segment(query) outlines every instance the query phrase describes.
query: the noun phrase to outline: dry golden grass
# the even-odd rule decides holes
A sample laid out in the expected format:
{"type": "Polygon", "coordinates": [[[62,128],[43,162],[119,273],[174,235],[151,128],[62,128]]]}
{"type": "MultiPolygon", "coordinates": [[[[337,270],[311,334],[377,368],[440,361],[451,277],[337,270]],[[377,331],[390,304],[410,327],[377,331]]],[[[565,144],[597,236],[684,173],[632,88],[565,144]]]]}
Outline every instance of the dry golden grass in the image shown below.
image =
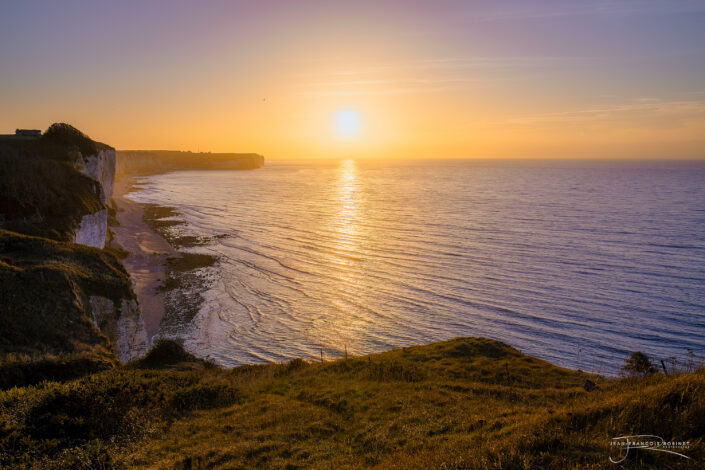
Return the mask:
{"type": "Polygon", "coordinates": [[[668,454],[632,450],[626,464],[618,468],[696,468],[705,456],[701,445],[705,429],[705,371],[670,377],[658,374],[649,377],[606,380],[577,371],[565,370],[523,354],[500,342],[479,338],[460,339],[327,363],[307,363],[303,361],[223,370],[190,360],[181,354],[171,362],[163,351],[150,359],[148,367],[162,367],[161,360],[169,370],[146,369],[144,362],[91,376],[69,384],[48,384],[5,392],[0,397],[5,463],[56,466],[65,468],[83,462],[90,466],[110,468],[437,468],[500,469],[541,468],[616,468],[608,462],[610,438],[621,435],[652,433],[669,440],[690,440],[689,460],[668,454]],[[26,448],[7,453],[11,433],[24,440],[26,448]],[[93,411],[71,416],[74,401],[93,411]],[[596,382],[601,390],[585,391],[586,378],[596,382]],[[88,422],[110,423],[92,430],[88,422]]]}

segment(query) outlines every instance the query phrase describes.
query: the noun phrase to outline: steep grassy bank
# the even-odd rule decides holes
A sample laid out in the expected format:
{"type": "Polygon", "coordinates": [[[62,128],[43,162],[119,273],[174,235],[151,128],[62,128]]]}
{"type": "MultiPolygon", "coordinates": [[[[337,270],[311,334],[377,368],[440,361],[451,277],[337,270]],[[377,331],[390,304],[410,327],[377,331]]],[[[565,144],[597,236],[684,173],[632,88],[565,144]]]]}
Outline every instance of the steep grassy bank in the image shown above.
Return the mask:
{"type": "Polygon", "coordinates": [[[0,465],[29,468],[33,465],[63,468],[343,468],[556,468],[697,468],[705,456],[705,371],[671,377],[657,374],[646,378],[602,380],[578,371],[569,371],[525,355],[500,342],[473,337],[326,363],[307,363],[303,361],[221,370],[189,357],[172,344],[164,342],[146,359],[130,366],[100,373],[69,384],[48,383],[0,393],[0,465]],[[620,453],[609,447],[611,437],[646,433],[656,434],[667,440],[690,441],[690,449],[683,451],[690,459],[652,451],[631,450],[626,463],[615,467],[607,459],[620,453]],[[587,392],[585,380],[595,380],[598,388],[587,392]]]}
{"type": "Polygon", "coordinates": [[[57,242],[44,238],[27,236],[0,229],[0,388],[54,379],[70,378],[114,366],[116,360],[112,343],[99,328],[100,322],[92,310],[90,299],[97,296],[109,299],[118,305],[122,299],[133,299],[129,277],[115,255],[108,251],[65,242],[57,242]]]}

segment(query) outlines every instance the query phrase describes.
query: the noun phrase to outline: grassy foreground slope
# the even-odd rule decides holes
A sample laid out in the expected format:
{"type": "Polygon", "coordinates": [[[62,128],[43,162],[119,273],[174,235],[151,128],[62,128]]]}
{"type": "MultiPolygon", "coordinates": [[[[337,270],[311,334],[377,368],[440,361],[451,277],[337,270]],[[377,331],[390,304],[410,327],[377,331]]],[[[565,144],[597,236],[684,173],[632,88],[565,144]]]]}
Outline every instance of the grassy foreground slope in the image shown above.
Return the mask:
{"type": "Polygon", "coordinates": [[[502,468],[699,468],[705,457],[705,371],[671,377],[658,374],[645,378],[601,380],[578,371],[569,371],[523,354],[505,344],[482,338],[465,338],[326,363],[307,363],[303,361],[221,370],[189,356],[173,343],[161,343],[139,363],[89,376],[71,383],[47,383],[0,392],[0,464],[14,468],[38,466],[65,468],[410,468],[502,468]],[[615,467],[607,458],[620,454],[609,448],[610,439],[618,435],[655,433],[667,440],[690,440],[689,459],[662,453],[632,450],[625,464],[615,467]],[[597,382],[598,388],[589,392],[583,387],[587,378],[597,382]]]}
{"type": "Polygon", "coordinates": [[[89,296],[102,296],[117,303],[122,299],[133,297],[130,280],[123,266],[112,252],[66,242],[59,242],[0,229],[0,388],[39,382],[43,380],[66,379],[114,366],[116,362],[113,345],[97,326],[89,304],[89,296]]]}

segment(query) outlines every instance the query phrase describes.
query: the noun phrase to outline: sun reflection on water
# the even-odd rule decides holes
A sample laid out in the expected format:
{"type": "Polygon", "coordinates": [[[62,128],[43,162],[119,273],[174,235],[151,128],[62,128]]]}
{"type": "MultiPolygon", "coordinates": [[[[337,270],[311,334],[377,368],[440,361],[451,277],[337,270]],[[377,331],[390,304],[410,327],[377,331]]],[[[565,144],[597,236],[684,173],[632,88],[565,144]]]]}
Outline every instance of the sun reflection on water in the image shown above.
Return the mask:
{"type": "Polygon", "coordinates": [[[355,252],[358,244],[357,204],[358,196],[358,191],[357,170],[355,161],[349,159],[341,162],[338,179],[338,187],[337,202],[338,210],[333,221],[333,230],[335,234],[336,248],[345,252],[355,252]]]}
{"type": "Polygon", "coordinates": [[[352,300],[362,275],[359,264],[360,260],[359,254],[361,238],[360,227],[360,212],[361,194],[356,161],[349,159],[341,162],[337,177],[336,210],[331,220],[331,230],[334,243],[334,248],[329,259],[332,277],[338,282],[333,287],[337,294],[331,297],[332,311],[327,323],[328,334],[322,336],[329,339],[337,338],[340,344],[329,344],[329,347],[342,353],[343,348],[350,348],[350,344],[356,344],[357,336],[360,330],[360,324],[366,322],[364,314],[359,305],[352,300]]]}

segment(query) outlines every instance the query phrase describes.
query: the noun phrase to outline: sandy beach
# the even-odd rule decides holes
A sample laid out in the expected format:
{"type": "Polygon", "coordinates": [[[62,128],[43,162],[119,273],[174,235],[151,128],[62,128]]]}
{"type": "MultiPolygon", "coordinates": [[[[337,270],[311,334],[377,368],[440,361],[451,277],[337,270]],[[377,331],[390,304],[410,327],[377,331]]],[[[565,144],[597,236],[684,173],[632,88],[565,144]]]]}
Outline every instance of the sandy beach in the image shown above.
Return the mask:
{"type": "Polygon", "coordinates": [[[143,220],[144,211],[141,205],[124,197],[135,183],[134,177],[123,177],[115,182],[113,198],[117,205],[117,214],[118,226],[111,226],[114,236],[113,244],[131,254],[122,261],[132,279],[134,291],[137,297],[144,319],[147,335],[150,340],[158,330],[160,322],[165,313],[164,295],[162,291],[167,275],[167,260],[172,257],[180,257],[179,253],[163,238],[153,231],[149,225],[143,220]]]}

